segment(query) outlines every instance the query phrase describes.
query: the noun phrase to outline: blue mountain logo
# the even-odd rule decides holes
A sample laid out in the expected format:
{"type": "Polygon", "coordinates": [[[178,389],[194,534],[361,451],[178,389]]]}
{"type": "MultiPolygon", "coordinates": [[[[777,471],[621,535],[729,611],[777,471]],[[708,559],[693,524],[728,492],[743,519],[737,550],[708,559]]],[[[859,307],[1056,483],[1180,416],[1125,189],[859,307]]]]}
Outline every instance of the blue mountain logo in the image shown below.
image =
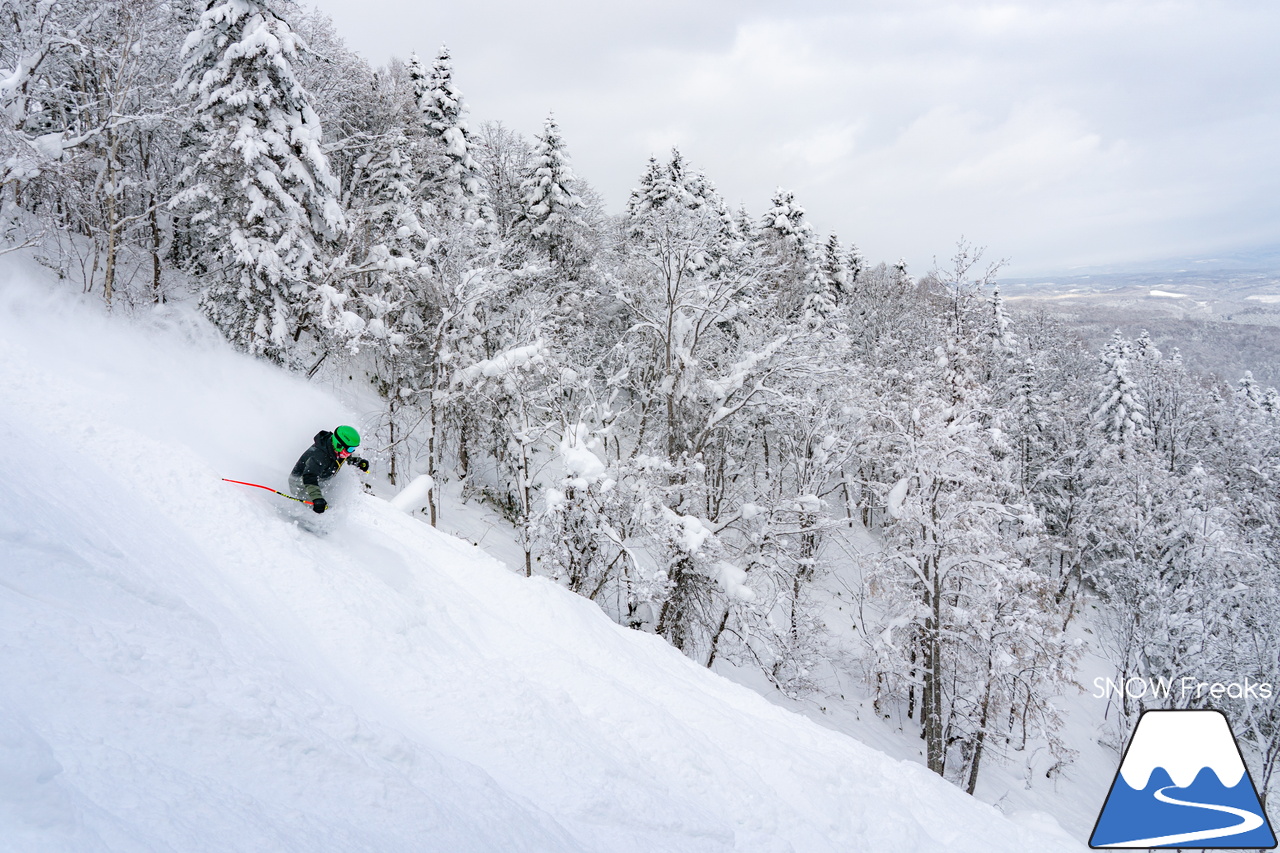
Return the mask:
{"type": "Polygon", "coordinates": [[[1209,711],[1147,711],[1141,716],[1121,763],[1090,840],[1090,848],[1132,848],[1271,849],[1278,845],[1225,714],[1209,711]]]}

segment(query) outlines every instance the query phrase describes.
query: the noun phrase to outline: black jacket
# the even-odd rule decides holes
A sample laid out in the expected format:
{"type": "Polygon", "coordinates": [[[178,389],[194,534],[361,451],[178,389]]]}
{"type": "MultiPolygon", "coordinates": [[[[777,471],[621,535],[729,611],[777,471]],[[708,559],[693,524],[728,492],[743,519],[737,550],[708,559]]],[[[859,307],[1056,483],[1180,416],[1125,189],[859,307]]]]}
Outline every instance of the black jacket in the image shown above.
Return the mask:
{"type": "MultiPolygon", "coordinates": [[[[313,502],[323,497],[322,487],[336,474],[343,464],[344,460],[340,459],[334,451],[331,431],[321,430],[314,438],[313,445],[304,452],[295,465],[289,477],[291,488],[296,496],[313,502]]],[[[367,462],[359,457],[352,455],[346,460],[367,470],[367,462]]]]}
{"type": "Polygon", "coordinates": [[[323,429],[314,436],[313,444],[299,458],[292,471],[290,477],[301,481],[302,485],[318,487],[325,483],[335,475],[343,463],[337,456],[333,448],[332,433],[323,429]]]}

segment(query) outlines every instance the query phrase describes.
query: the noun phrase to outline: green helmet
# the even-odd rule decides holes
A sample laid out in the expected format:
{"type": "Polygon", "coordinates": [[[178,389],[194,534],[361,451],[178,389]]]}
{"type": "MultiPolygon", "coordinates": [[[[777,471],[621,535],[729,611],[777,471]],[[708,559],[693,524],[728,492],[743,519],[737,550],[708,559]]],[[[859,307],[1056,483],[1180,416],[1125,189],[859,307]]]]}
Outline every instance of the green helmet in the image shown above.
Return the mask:
{"type": "Polygon", "coordinates": [[[360,437],[357,431],[352,427],[347,425],[337,426],[332,435],[332,440],[335,452],[351,451],[360,445],[360,437]]]}

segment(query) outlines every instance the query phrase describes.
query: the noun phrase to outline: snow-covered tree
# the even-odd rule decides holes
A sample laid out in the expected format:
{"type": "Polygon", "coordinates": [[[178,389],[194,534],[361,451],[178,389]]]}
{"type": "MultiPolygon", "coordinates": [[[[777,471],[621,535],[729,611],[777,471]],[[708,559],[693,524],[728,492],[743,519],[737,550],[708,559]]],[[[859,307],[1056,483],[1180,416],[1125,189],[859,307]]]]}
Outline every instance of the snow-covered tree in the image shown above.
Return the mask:
{"type": "Polygon", "coordinates": [[[881,263],[860,273],[857,285],[847,300],[845,312],[856,356],[873,366],[886,367],[897,361],[907,340],[924,342],[925,338],[917,334],[921,321],[926,315],[920,284],[908,274],[905,263],[890,265],[881,263]]]}
{"type": "Polygon", "coordinates": [[[416,55],[410,61],[409,70],[428,148],[429,164],[424,170],[429,196],[437,201],[445,215],[477,225],[492,221],[492,211],[488,209],[488,193],[480,167],[474,156],[476,144],[471,137],[465,117],[467,111],[464,99],[454,82],[452,59],[447,47],[442,46],[429,71],[424,74],[416,55]]]}
{"type": "Polygon", "coordinates": [[[771,200],[770,207],[761,218],[759,225],[759,232],[763,239],[779,242],[798,255],[807,255],[815,241],[812,227],[807,220],[806,211],[796,201],[793,193],[778,187],[771,200]]]}
{"type": "Polygon", "coordinates": [[[839,305],[847,294],[849,288],[848,275],[841,245],[837,235],[831,234],[823,245],[817,267],[817,274],[811,280],[812,289],[805,297],[803,309],[810,322],[821,322],[833,317],[839,305]]]}
{"type": "Polygon", "coordinates": [[[1130,363],[1133,357],[1132,345],[1117,329],[1101,356],[1102,363],[1101,388],[1093,412],[1093,417],[1101,432],[1109,442],[1122,446],[1130,445],[1147,432],[1145,406],[1139,395],[1137,386],[1131,375],[1130,363]]]}
{"type": "Polygon", "coordinates": [[[194,101],[193,149],[184,174],[185,188],[174,201],[191,212],[192,224],[204,230],[204,246],[218,261],[210,265],[213,282],[206,288],[203,304],[212,321],[240,348],[284,362],[301,335],[345,337],[363,325],[344,305],[349,295],[328,282],[327,244],[346,227],[338,196],[339,189],[322,147],[322,130],[308,95],[292,71],[303,47],[286,21],[261,0],[225,0],[210,4],[183,46],[184,65],[178,85],[194,101]]]}
{"type": "MultiPolygon", "coordinates": [[[[1239,514],[1225,501],[1221,483],[1198,465],[1181,474],[1168,470],[1157,455],[1132,448],[1123,457],[1115,445],[1108,447],[1097,471],[1089,502],[1094,541],[1090,561],[1089,575],[1107,608],[1102,614],[1105,648],[1120,680],[1135,675],[1176,680],[1180,673],[1220,671],[1222,655],[1233,654],[1237,641],[1227,626],[1240,604],[1240,594],[1268,582],[1260,572],[1261,564],[1241,533],[1239,514]]],[[[1137,701],[1120,694],[1117,736],[1125,736],[1141,711],[1151,707],[1191,707],[1196,697],[1174,692],[1167,700],[1150,697],[1137,701]]]]}
{"type": "Polygon", "coordinates": [[[1274,387],[1269,387],[1265,393],[1261,403],[1263,410],[1273,417],[1280,417],[1280,390],[1274,387]]]}
{"type": "Polygon", "coordinates": [[[850,292],[859,285],[862,274],[866,267],[866,261],[857,246],[850,246],[844,264],[847,271],[846,287],[850,292]]]}
{"type": "Polygon", "coordinates": [[[628,207],[629,262],[617,293],[630,325],[606,362],[636,414],[638,431],[630,452],[652,454],[662,462],[648,469],[665,482],[654,483],[651,493],[660,496],[662,507],[647,514],[651,535],[662,544],[670,590],[659,618],[659,630],[688,653],[706,656],[722,614],[713,602],[726,588],[717,582],[727,553],[714,532],[727,503],[709,469],[737,453],[743,436],[733,429],[762,405],[768,393],[765,379],[791,362],[787,338],[759,299],[758,267],[745,253],[730,214],[705,177],[687,167],[677,152],[666,167],[651,162],[628,207]],[[695,528],[708,534],[691,547],[685,533],[695,528]]]}
{"type": "Polygon", "coordinates": [[[990,301],[992,318],[991,330],[989,332],[993,354],[997,357],[1007,358],[1016,352],[1017,340],[1011,329],[1011,323],[998,287],[993,288],[990,301]]]}
{"type": "MultiPolygon", "coordinates": [[[[596,601],[613,582],[618,593],[625,587],[616,580],[632,575],[634,563],[626,544],[627,524],[618,524],[616,520],[627,520],[631,513],[616,506],[623,490],[619,488],[619,478],[606,462],[601,440],[585,421],[578,420],[566,428],[558,443],[555,463],[559,468],[546,489],[544,503],[535,520],[537,542],[548,571],[574,591],[596,601]]],[[[634,605],[631,613],[624,613],[620,607],[613,615],[622,621],[634,615],[634,605]]]]}
{"type": "Polygon", "coordinates": [[[478,361],[454,374],[452,386],[466,390],[480,416],[478,420],[490,440],[488,450],[496,466],[497,486],[491,494],[515,527],[524,553],[525,574],[531,577],[536,519],[535,497],[540,487],[538,480],[555,433],[561,428],[562,419],[555,404],[566,396],[569,389],[563,388],[566,378],[577,376],[571,371],[561,370],[542,341],[535,340],[478,361]]]}
{"type": "Polygon", "coordinates": [[[156,51],[154,46],[182,38],[189,23],[187,11],[153,0],[122,0],[108,4],[81,2],[38,3],[6,2],[0,21],[0,213],[9,236],[16,236],[16,206],[42,213],[47,248],[64,274],[79,269],[86,293],[99,289],[109,308],[121,294],[123,257],[130,251],[149,254],[149,293],[127,293],[125,298],[162,301],[161,260],[168,216],[164,210],[175,173],[176,128],[169,118],[176,106],[168,83],[178,71],[173,51],[156,51]]]}
{"type": "Polygon", "coordinates": [[[535,244],[545,247],[553,262],[564,263],[567,246],[572,242],[575,233],[588,228],[581,216],[582,202],[576,191],[576,179],[572,171],[561,135],[553,116],[548,116],[533,158],[533,171],[522,184],[524,206],[522,221],[530,230],[530,235],[535,244]]]}
{"type": "Polygon", "coordinates": [[[524,215],[524,182],[533,168],[535,148],[526,138],[499,122],[484,122],[479,130],[475,155],[489,190],[489,196],[499,237],[506,240],[524,215]]]}
{"type": "Polygon", "coordinates": [[[928,767],[973,789],[984,754],[998,742],[1008,742],[1019,719],[1036,721],[1032,728],[1048,734],[1056,752],[1065,753],[1065,746],[1052,735],[1060,723],[1051,700],[1068,683],[1074,650],[1064,635],[1052,588],[1030,565],[1039,522],[1021,503],[1011,472],[1012,455],[999,430],[983,427],[995,413],[985,409],[985,391],[973,382],[962,344],[954,343],[937,349],[933,380],[915,388],[904,412],[884,412],[900,443],[896,483],[886,492],[889,516],[884,546],[873,571],[884,612],[884,623],[868,630],[877,689],[903,701],[922,727],[928,767]]]}
{"type": "Polygon", "coordinates": [[[828,291],[822,280],[820,269],[820,250],[805,211],[796,201],[793,193],[778,187],[771,200],[770,207],[762,216],[756,230],[757,239],[761,245],[762,255],[771,267],[764,273],[770,287],[776,295],[778,312],[786,318],[799,318],[807,308],[821,315],[830,300],[828,291]]]}
{"type": "Polygon", "coordinates": [[[474,228],[452,219],[438,218],[432,222],[432,232],[442,235],[431,251],[424,273],[426,294],[419,304],[423,322],[422,372],[410,398],[422,413],[419,429],[425,445],[422,455],[427,472],[436,484],[429,495],[431,524],[437,523],[441,509],[440,492],[447,457],[446,438],[451,430],[456,440],[453,445],[456,475],[465,482],[472,474],[474,441],[483,434],[478,422],[480,407],[457,377],[472,366],[497,355],[515,343],[509,337],[509,315],[504,311],[510,280],[492,252],[476,244],[474,228]]]}
{"type": "Polygon", "coordinates": [[[1136,396],[1143,404],[1144,426],[1148,429],[1151,443],[1170,471],[1184,473],[1202,457],[1204,449],[1211,442],[1213,406],[1206,386],[1188,371],[1177,349],[1166,359],[1155,347],[1143,344],[1144,334],[1137,343],[1136,356],[1131,366],[1137,388],[1136,396]]]}
{"type": "Polygon", "coordinates": [[[1241,405],[1248,409],[1261,409],[1265,393],[1255,380],[1251,371],[1246,371],[1238,383],[1235,394],[1241,405]]]}

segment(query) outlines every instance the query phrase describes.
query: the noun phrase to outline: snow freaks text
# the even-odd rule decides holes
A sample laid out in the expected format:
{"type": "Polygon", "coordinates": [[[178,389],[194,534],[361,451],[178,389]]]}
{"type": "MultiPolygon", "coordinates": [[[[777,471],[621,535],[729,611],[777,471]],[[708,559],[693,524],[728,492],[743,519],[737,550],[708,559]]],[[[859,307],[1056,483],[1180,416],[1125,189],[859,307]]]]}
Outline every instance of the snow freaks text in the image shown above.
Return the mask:
{"type": "Polygon", "coordinates": [[[1207,682],[1192,676],[1184,676],[1180,678],[1135,676],[1125,679],[1117,679],[1099,676],[1093,680],[1094,690],[1093,697],[1099,699],[1132,698],[1168,699],[1173,695],[1182,700],[1203,699],[1270,699],[1274,696],[1273,686],[1269,683],[1255,681],[1246,676],[1243,680],[1230,682],[1207,682]]]}

